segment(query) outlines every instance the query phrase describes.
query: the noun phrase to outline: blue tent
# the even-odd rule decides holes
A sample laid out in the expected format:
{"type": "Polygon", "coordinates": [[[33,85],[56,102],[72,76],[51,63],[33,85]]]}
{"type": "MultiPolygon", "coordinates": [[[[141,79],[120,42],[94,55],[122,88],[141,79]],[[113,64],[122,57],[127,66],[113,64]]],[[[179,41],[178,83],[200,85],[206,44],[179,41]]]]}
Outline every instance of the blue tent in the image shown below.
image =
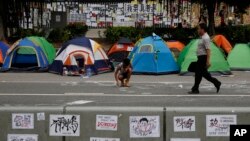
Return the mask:
{"type": "Polygon", "coordinates": [[[20,40],[19,40],[10,48],[9,49],[2,67],[3,72],[4,71],[6,71],[12,68],[12,69],[16,69],[33,70],[33,69],[44,70],[48,68],[49,64],[48,60],[47,60],[46,56],[41,47],[37,45],[33,42],[27,38],[25,38],[20,40]]]}
{"type": "Polygon", "coordinates": [[[129,57],[131,60],[133,68],[133,73],[137,73],[156,74],[165,74],[169,73],[178,72],[179,70],[178,66],[170,50],[167,46],[162,38],[156,35],[155,35],[147,37],[141,40],[136,43],[136,46],[130,54],[129,57]]]}

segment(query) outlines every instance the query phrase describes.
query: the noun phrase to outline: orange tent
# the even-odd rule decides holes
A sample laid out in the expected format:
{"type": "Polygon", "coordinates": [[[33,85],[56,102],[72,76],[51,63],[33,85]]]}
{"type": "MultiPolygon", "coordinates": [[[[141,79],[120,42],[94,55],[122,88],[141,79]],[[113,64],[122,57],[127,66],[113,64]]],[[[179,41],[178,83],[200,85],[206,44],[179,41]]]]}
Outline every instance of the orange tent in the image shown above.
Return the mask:
{"type": "Polygon", "coordinates": [[[4,61],[8,48],[9,50],[9,45],[6,43],[2,41],[0,41],[0,65],[2,65],[4,61]]]}
{"type": "Polygon", "coordinates": [[[134,43],[130,40],[126,38],[121,38],[118,42],[113,45],[107,53],[107,54],[110,59],[115,61],[116,62],[122,62],[123,60],[123,59],[127,58],[128,54],[132,51],[134,47],[134,43]]]}
{"type": "Polygon", "coordinates": [[[133,50],[128,48],[133,48],[134,46],[134,44],[133,43],[127,44],[123,44],[115,43],[108,52],[107,54],[110,55],[114,53],[121,52],[128,52],[126,51],[131,52],[129,51],[133,50]]]}
{"type": "Polygon", "coordinates": [[[232,50],[232,46],[226,38],[222,35],[217,35],[213,38],[213,42],[215,42],[215,44],[219,47],[220,47],[227,53],[228,53],[232,50]]]}
{"type": "Polygon", "coordinates": [[[186,46],[184,44],[179,41],[167,41],[166,43],[168,47],[172,50],[176,49],[181,52],[184,48],[186,46]]]}
{"type": "Polygon", "coordinates": [[[3,64],[4,59],[2,53],[1,49],[0,51],[0,64],[3,64]]]}

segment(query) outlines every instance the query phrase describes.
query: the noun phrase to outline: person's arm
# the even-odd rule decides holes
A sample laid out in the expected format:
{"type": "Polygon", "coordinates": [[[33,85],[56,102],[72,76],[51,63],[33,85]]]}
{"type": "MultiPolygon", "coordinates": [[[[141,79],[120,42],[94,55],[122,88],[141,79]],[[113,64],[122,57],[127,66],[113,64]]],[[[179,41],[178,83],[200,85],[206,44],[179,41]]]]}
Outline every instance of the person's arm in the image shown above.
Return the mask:
{"type": "Polygon", "coordinates": [[[119,85],[119,81],[118,74],[120,70],[120,66],[116,66],[118,67],[115,69],[114,75],[117,85],[119,85]]]}
{"type": "Polygon", "coordinates": [[[118,82],[118,74],[119,70],[117,69],[115,69],[114,77],[115,77],[116,82],[118,82]]]}
{"type": "Polygon", "coordinates": [[[207,67],[209,68],[211,66],[210,59],[211,53],[210,49],[206,49],[207,53],[207,67]]]}
{"type": "Polygon", "coordinates": [[[127,79],[125,85],[125,86],[129,87],[129,83],[132,73],[132,68],[130,67],[127,72],[128,74],[127,79]]]}
{"type": "Polygon", "coordinates": [[[203,39],[204,44],[206,49],[207,55],[207,67],[209,68],[211,64],[210,63],[211,50],[210,49],[210,39],[203,39]]]}

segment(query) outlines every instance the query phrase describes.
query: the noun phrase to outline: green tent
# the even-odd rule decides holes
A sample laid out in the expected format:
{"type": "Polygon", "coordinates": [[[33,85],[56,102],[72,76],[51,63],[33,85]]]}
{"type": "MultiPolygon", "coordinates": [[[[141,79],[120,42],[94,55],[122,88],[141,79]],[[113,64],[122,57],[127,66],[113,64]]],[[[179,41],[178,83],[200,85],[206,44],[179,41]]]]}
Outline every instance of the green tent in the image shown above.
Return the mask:
{"type": "MultiPolygon", "coordinates": [[[[211,42],[211,57],[210,59],[211,63],[211,67],[209,68],[209,72],[214,73],[227,74],[231,74],[231,73],[228,62],[226,60],[225,56],[220,48],[218,48],[215,44],[211,42]]],[[[180,74],[183,75],[188,74],[188,68],[191,62],[195,62],[197,61],[197,57],[196,53],[198,44],[199,43],[199,39],[194,39],[196,40],[192,40],[183,50],[180,55],[178,59],[178,63],[181,69],[180,74]]]]}
{"type": "MultiPolygon", "coordinates": [[[[32,36],[27,38],[30,40],[38,46],[40,46],[45,54],[49,62],[49,64],[53,64],[52,63],[54,60],[56,56],[56,50],[52,44],[48,42],[45,38],[41,37],[32,36]]],[[[28,51],[27,48],[26,51],[28,51]]],[[[24,49],[23,51],[25,51],[24,49]]]]}
{"type": "Polygon", "coordinates": [[[228,62],[230,66],[231,69],[234,70],[250,70],[250,46],[247,44],[236,44],[236,45],[230,53],[228,57],[228,62]]]}

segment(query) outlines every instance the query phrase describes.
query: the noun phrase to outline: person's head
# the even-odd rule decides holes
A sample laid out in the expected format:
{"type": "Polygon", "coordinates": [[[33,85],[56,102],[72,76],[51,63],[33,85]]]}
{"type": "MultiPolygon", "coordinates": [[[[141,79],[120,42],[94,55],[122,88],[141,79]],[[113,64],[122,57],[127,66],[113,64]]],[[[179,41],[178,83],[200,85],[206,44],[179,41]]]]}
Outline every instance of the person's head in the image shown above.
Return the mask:
{"type": "Polygon", "coordinates": [[[140,123],[141,125],[146,126],[148,123],[149,122],[147,118],[142,118],[141,120],[140,118],[140,123]]]}
{"type": "Polygon", "coordinates": [[[198,27],[198,34],[201,36],[207,32],[207,25],[204,23],[200,23],[198,27]]]}
{"type": "Polygon", "coordinates": [[[130,59],[126,58],[123,60],[123,67],[125,68],[130,66],[130,59]]]}

